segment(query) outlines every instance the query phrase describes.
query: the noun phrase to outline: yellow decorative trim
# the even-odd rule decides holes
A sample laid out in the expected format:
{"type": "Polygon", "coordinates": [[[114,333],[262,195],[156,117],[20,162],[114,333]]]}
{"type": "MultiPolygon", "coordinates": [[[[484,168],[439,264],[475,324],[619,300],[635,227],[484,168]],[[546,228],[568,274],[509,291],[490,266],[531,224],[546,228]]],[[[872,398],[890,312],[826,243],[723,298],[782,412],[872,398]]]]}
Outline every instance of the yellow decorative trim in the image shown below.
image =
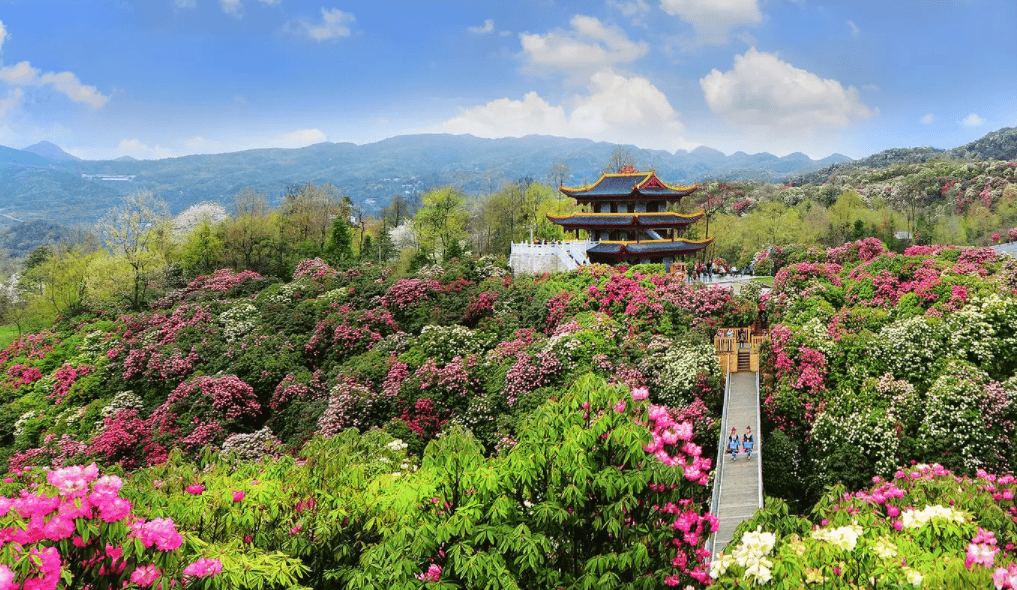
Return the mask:
{"type": "Polygon", "coordinates": [[[546,214],[547,219],[556,219],[560,220],[580,216],[589,216],[616,217],[620,218],[629,217],[636,217],[654,215],[668,215],[675,216],[681,219],[692,219],[705,215],[705,211],[701,210],[699,212],[688,214],[683,214],[675,212],[643,212],[621,213],[607,213],[603,212],[597,213],[586,213],[580,212],[567,215],[558,216],[550,214],[546,214]]]}
{"type": "Polygon", "coordinates": [[[651,171],[647,177],[641,182],[637,184],[637,188],[642,188],[643,185],[650,181],[651,178],[655,178],[663,186],[671,190],[678,191],[686,191],[698,189],[698,183],[691,185],[671,185],[656,176],[655,171],[651,171]]]}
{"type": "Polygon", "coordinates": [[[629,245],[653,243],[681,243],[698,245],[711,243],[714,238],[707,238],[702,240],[695,240],[681,239],[669,240],[665,239],[659,240],[620,240],[616,241],[606,240],[600,240],[599,243],[604,244],[616,244],[629,245]]]}

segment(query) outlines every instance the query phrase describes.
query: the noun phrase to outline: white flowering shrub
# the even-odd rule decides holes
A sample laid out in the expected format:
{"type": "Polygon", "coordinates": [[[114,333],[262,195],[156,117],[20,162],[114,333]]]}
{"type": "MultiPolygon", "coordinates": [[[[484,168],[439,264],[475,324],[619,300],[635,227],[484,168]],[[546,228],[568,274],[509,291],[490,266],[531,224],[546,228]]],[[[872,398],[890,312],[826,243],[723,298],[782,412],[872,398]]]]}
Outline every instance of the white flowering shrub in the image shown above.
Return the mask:
{"type": "Polygon", "coordinates": [[[482,354],[492,343],[483,335],[461,325],[450,325],[446,326],[434,325],[429,325],[424,327],[419,338],[419,342],[426,355],[440,364],[446,363],[456,357],[464,358],[472,354],[482,354]]]}
{"type": "Polygon", "coordinates": [[[256,307],[251,303],[247,302],[242,302],[234,305],[229,309],[219,315],[219,321],[223,328],[223,333],[227,342],[233,343],[242,339],[257,327],[261,318],[260,313],[256,307]]]}
{"type": "Polygon", "coordinates": [[[947,323],[951,353],[958,358],[971,361],[988,372],[993,378],[1004,379],[1014,374],[1014,370],[1017,366],[1017,302],[1012,298],[1004,298],[995,293],[983,298],[974,298],[962,309],[948,316],[947,323]]]}
{"type": "Polygon", "coordinates": [[[945,355],[947,349],[946,340],[948,336],[942,322],[921,316],[917,316],[897,321],[882,328],[879,333],[874,358],[877,362],[881,362],[895,377],[912,380],[912,382],[920,381],[928,372],[933,363],[945,355]]]}
{"type": "MultiPolygon", "coordinates": [[[[123,391],[116,394],[111,401],[100,410],[100,416],[104,418],[115,415],[122,411],[128,411],[133,410],[140,411],[143,406],[143,400],[132,391],[123,391]]],[[[98,424],[100,425],[103,423],[101,419],[98,424]]]]}
{"type": "Polygon", "coordinates": [[[838,465],[843,457],[834,451],[849,446],[867,462],[873,465],[873,472],[880,475],[892,474],[898,466],[898,454],[900,443],[895,427],[899,420],[892,409],[874,408],[862,408],[856,411],[846,411],[842,408],[828,408],[816,417],[811,433],[811,439],[822,451],[814,455],[817,462],[816,473],[824,479],[824,484],[829,485],[846,477],[838,465]]]}
{"type": "Polygon", "coordinates": [[[239,433],[229,436],[222,444],[223,455],[234,454],[240,461],[255,461],[266,455],[275,455],[281,447],[280,441],[267,426],[253,433],[239,433]]]}
{"type": "Polygon", "coordinates": [[[701,377],[709,382],[721,379],[722,371],[716,359],[714,346],[707,344],[692,344],[678,341],[670,348],[661,354],[649,355],[639,366],[643,374],[651,376],[651,392],[658,403],[670,406],[684,406],[691,402],[700,392],[701,377]]]}
{"type": "Polygon", "coordinates": [[[956,456],[965,470],[971,472],[983,466],[984,458],[993,456],[993,447],[997,442],[985,423],[981,403],[988,377],[984,372],[966,363],[958,361],[951,361],[930,388],[926,396],[925,415],[919,429],[919,440],[927,456],[944,456],[944,463],[950,463],[956,456]]]}

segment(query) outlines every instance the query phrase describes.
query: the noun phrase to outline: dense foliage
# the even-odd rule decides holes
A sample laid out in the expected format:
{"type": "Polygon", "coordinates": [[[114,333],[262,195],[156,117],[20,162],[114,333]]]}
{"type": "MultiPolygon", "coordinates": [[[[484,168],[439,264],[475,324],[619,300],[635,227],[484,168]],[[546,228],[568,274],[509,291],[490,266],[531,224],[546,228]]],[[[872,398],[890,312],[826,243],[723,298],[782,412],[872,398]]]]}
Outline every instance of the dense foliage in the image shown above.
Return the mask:
{"type": "MultiPolygon", "coordinates": [[[[134,510],[123,530],[100,527],[90,534],[115,547],[129,542],[131,521],[170,521],[190,543],[186,559],[217,559],[224,573],[201,580],[223,588],[300,584],[325,588],[339,580],[351,587],[405,586],[440,580],[466,587],[584,587],[647,587],[707,580],[703,545],[714,524],[704,509],[719,426],[721,375],[708,343],[716,328],[757,302],[735,299],[727,289],[695,287],[657,267],[613,268],[596,266],[566,275],[513,278],[496,262],[484,259],[423,268],[417,275],[396,278],[389,267],[365,265],[342,270],[312,258],[297,265],[292,279],[284,283],[250,271],[223,270],[197,278],[157,300],[144,312],[80,311],[45,331],[20,338],[0,354],[0,459],[11,473],[0,495],[15,499],[47,470],[96,462],[126,475],[121,494],[134,510]]],[[[149,563],[138,550],[112,558],[118,584],[149,563]]],[[[153,561],[164,580],[178,567],[153,561]]],[[[49,540],[64,556],[69,547],[63,537],[49,540]]],[[[65,568],[63,581],[87,579],[65,568]]],[[[160,577],[146,569],[144,581],[160,577]]]]}

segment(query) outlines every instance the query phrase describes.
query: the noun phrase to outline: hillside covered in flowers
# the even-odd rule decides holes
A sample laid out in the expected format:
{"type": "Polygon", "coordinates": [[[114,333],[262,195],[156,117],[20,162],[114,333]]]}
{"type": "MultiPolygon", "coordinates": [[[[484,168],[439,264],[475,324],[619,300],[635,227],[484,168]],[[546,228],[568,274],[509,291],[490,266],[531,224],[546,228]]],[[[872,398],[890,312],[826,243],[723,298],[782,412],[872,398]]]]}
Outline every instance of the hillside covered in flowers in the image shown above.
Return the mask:
{"type": "Polygon", "coordinates": [[[212,588],[556,588],[748,587],[785,581],[829,587],[944,587],[945,580],[966,579],[975,587],[1014,587],[1017,520],[1012,444],[1017,396],[1017,263],[988,249],[919,246],[894,254],[876,239],[865,239],[827,250],[798,250],[769,261],[778,270],[769,294],[748,284],[737,297],[727,289],[691,284],[659,267],[589,267],[570,273],[515,278],[493,259],[461,259],[398,277],[390,266],[333,267],[318,259],[304,260],[287,281],[223,269],[163,295],[145,311],[79,310],[47,330],[18,338],[0,357],[0,589],[179,585],[212,588]],[[705,546],[717,520],[708,513],[724,386],[711,341],[718,329],[759,321],[762,309],[771,329],[761,365],[762,455],[767,507],[744,525],[725,555],[711,561],[705,546]]]}

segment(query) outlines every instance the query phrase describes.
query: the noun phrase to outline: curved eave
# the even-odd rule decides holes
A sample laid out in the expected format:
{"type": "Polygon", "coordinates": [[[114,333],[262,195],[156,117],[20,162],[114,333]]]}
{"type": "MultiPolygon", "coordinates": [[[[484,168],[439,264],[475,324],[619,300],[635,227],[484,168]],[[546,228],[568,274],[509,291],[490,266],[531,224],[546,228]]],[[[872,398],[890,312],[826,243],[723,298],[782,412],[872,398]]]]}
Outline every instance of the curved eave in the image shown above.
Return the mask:
{"type": "Polygon", "coordinates": [[[660,240],[636,242],[632,241],[603,241],[587,250],[588,254],[621,258],[626,257],[637,257],[679,255],[701,251],[707,247],[713,242],[713,237],[702,240],[660,240]]]}
{"type": "Polygon", "coordinates": [[[642,212],[638,213],[600,213],[578,214],[563,216],[546,215],[547,219],[553,223],[571,229],[597,228],[602,229],[632,227],[651,228],[680,228],[696,222],[703,217],[703,212],[687,215],[675,213],[642,212]]]}

